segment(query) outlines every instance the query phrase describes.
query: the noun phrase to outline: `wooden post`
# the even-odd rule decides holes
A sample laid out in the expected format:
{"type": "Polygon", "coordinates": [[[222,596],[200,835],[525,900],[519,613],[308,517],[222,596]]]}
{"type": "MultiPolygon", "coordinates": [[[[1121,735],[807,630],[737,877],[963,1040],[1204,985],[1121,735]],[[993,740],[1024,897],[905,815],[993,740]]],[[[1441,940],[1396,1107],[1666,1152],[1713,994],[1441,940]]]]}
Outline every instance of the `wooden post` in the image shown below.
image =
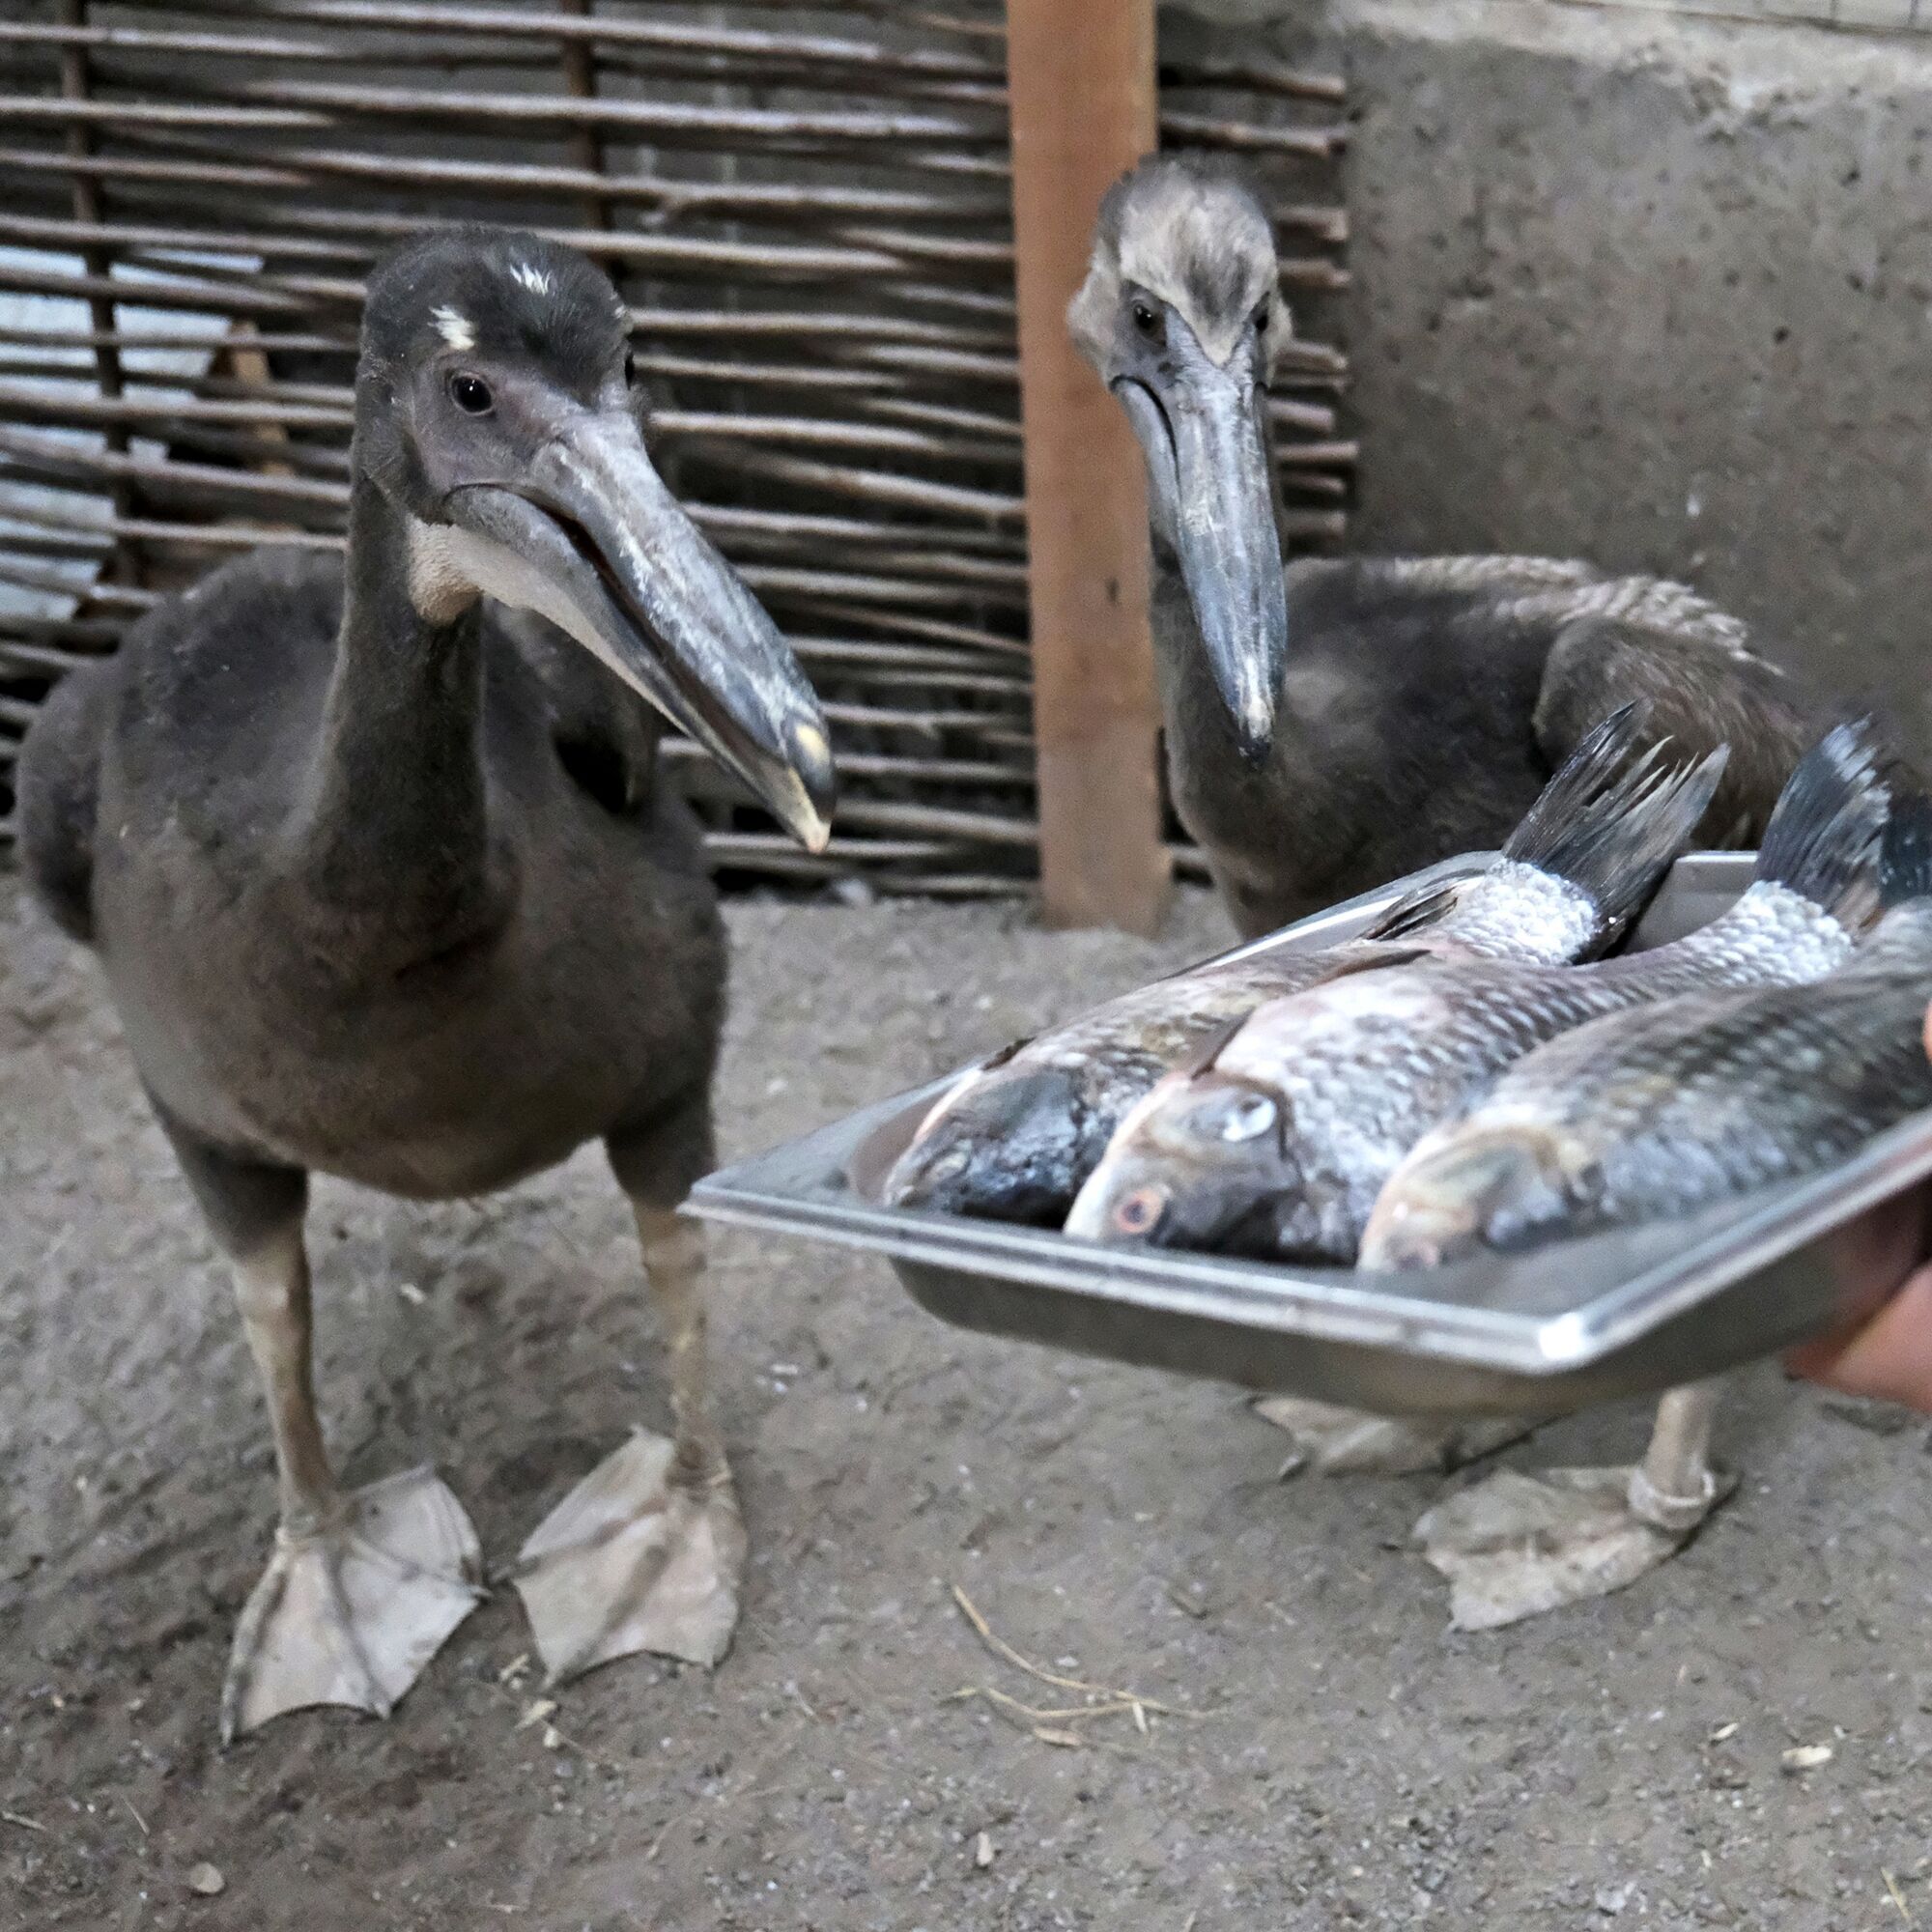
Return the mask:
{"type": "Polygon", "coordinates": [[[1157,725],[1148,611],[1148,538],[1142,461],[1122,412],[1067,337],[1065,308],[1084,277],[1098,203],[1108,185],[1157,144],[1154,0],[1008,0],[1008,52],[1043,902],[1051,925],[1111,924],[1145,933],[1158,925],[1171,882],[1158,811],[1157,725]]]}

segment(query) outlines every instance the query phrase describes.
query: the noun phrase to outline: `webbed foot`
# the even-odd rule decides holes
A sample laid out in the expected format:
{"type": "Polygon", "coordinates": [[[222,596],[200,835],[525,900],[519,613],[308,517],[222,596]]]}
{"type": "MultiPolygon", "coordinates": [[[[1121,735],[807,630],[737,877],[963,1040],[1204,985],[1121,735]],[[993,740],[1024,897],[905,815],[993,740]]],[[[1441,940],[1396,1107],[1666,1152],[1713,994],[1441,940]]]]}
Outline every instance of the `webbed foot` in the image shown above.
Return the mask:
{"type": "Polygon", "coordinates": [[[640,1431],[580,1482],[527,1540],[509,1575],[524,1603],[550,1683],[559,1683],[607,1662],[646,1651],[711,1666],[725,1655],[737,1621],[747,1539],[723,1454],[709,1457],[709,1468],[683,1466],[670,1439],[640,1431]]]}
{"type": "Polygon", "coordinates": [[[1527,1434],[1534,1424],[1520,1418],[1482,1418],[1449,1423],[1381,1416],[1369,1412],[1289,1396],[1270,1396],[1254,1403],[1255,1412],[1289,1435],[1294,1444],[1281,1471],[1283,1477],[1303,1473],[1326,1475],[1351,1473],[1397,1475],[1449,1471],[1492,1453],[1527,1434]]]}
{"type": "Polygon", "coordinates": [[[447,1638],[482,1599],[480,1548],[461,1502],[427,1466],[395,1475],[339,1498],[326,1525],[297,1533],[279,1528],[270,1564],[247,1600],[236,1634],[222,1696],[221,1727],[224,1744],[291,1710],[334,1703],[385,1717],[447,1638]]]}
{"type": "Polygon", "coordinates": [[[1706,1469],[1690,1493],[1665,1496],[1652,1488],[1641,1466],[1558,1469],[1535,1478],[1506,1469],[1429,1510],[1415,1527],[1427,1560],[1451,1582],[1451,1621],[1459,1630],[1490,1630],[1623,1588],[1674,1555],[1735,1487],[1735,1478],[1706,1469]]]}

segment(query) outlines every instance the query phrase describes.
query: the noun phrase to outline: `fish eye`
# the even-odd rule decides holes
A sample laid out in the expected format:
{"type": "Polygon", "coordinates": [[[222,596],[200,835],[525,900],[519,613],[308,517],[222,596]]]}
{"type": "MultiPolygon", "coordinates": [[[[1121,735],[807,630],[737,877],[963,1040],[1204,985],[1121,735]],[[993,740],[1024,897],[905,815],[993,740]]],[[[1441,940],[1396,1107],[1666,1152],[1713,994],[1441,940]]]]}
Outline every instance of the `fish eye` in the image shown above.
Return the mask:
{"type": "Polygon", "coordinates": [[[456,370],[448,377],[447,387],[449,396],[459,411],[469,415],[478,417],[489,414],[494,407],[494,396],[489,384],[470,371],[456,370]]]}
{"type": "Polygon", "coordinates": [[[1216,1138],[1230,1144],[1242,1144],[1256,1139],[1269,1131],[1276,1122],[1278,1110],[1274,1101],[1265,1094],[1250,1092],[1229,1096],[1218,1096],[1204,1109],[1201,1118],[1202,1125],[1216,1138]]]}
{"type": "Polygon", "coordinates": [[[927,1176],[932,1181],[943,1182],[954,1179],[964,1173],[970,1162],[970,1153],[965,1148],[955,1147],[938,1157],[932,1164],[927,1176]]]}
{"type": "Polygon", "coordinates": [[[1122,1233],[1132,1236],[1148,1235],[1158,1225],[1166,1206],[1166,1192],[1157,1185],[1148,1185],[1136,1189],[1121,1200],[1114,1208],[1113,1219],[1116,1228],[1122,1233]]]}
{"type": "Polygon", "coordinates": [[[1135,327],[1143,335],[1151,339],[1157,339],[1162,333],[1160,315],[1150,301],[1137,298],[1131,303],[1130,312],[1135,327]]]}

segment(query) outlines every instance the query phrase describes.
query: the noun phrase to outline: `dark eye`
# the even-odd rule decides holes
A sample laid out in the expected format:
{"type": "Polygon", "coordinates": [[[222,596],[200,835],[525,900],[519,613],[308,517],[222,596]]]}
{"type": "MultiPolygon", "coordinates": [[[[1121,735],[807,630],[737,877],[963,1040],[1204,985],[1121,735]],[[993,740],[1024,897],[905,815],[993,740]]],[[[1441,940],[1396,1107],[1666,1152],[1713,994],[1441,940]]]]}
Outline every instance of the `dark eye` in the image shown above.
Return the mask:
{"type": "Polygon", "coordinates": [[[1161,332],[1159,312],[1146,300],[1136,299],[1131,303],[1131,315],[1135,326],[1140,332],[1151,338],[1156,337],[1161,332]]]}
{"type": "Polygon", "coordinates": [[[470,372],[455,371],[448,378],[448,393],[458,409],[468,415],[481,416],[489,413],[494,406],[493,394],[488,383],[470,372]]]}
{"type": "Polygon", "coordinates": [[[1258,335],[1265,332],[1268,326],[1269,316],[1269,305],[1264,301],[1255,311],[1252,319],[1254,327],[1258,335]]]}
{"type": "Polygon", "coordinates": [[[635,387],[637,374],[635,354],[627,349],[623,368],[624,381],[627,387],[635,387]]]}

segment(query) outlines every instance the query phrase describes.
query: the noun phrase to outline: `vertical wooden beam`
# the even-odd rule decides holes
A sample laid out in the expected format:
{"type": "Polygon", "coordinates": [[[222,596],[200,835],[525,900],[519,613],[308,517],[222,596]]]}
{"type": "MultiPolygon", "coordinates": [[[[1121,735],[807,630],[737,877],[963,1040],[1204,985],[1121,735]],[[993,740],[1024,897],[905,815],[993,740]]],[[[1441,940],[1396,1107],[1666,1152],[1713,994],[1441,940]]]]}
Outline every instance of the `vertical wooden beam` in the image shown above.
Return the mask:
{"type": "Polygon", "coordinates": [[[1008,0],[1008,47],[1017,288],[1044,912],[1050,924],[1154,929],[1167,900],[1171,871],[1161,836],[1157,760],[1158,717],[1148,618],[1148,541],[1142,461],[1121,410],[1067,337],[1065,310],[1084,277],[1097,206],[1107,185],[1157,143],[1154,0],[1008,0]]]}
{"type": "MultiPolygon", "coordinates": [[[[563,39],[561,56],[566,87],[578,99],[594,99],[599,92],[595,43],[587,40],[571,37],[563,39]]],[[[579,169],[602,178],[606,171],[602,138],[594,128],[581,127],[571,134],[572,160],[579,169]]],[[[604,197],[593,192],[585,198],[584,211],[585,225],[593,230],[611,227],[609,207],[604,197]]],[[[562,13],[586,19],[592,14],[591,0],[562,0],[562,13]]]]}

